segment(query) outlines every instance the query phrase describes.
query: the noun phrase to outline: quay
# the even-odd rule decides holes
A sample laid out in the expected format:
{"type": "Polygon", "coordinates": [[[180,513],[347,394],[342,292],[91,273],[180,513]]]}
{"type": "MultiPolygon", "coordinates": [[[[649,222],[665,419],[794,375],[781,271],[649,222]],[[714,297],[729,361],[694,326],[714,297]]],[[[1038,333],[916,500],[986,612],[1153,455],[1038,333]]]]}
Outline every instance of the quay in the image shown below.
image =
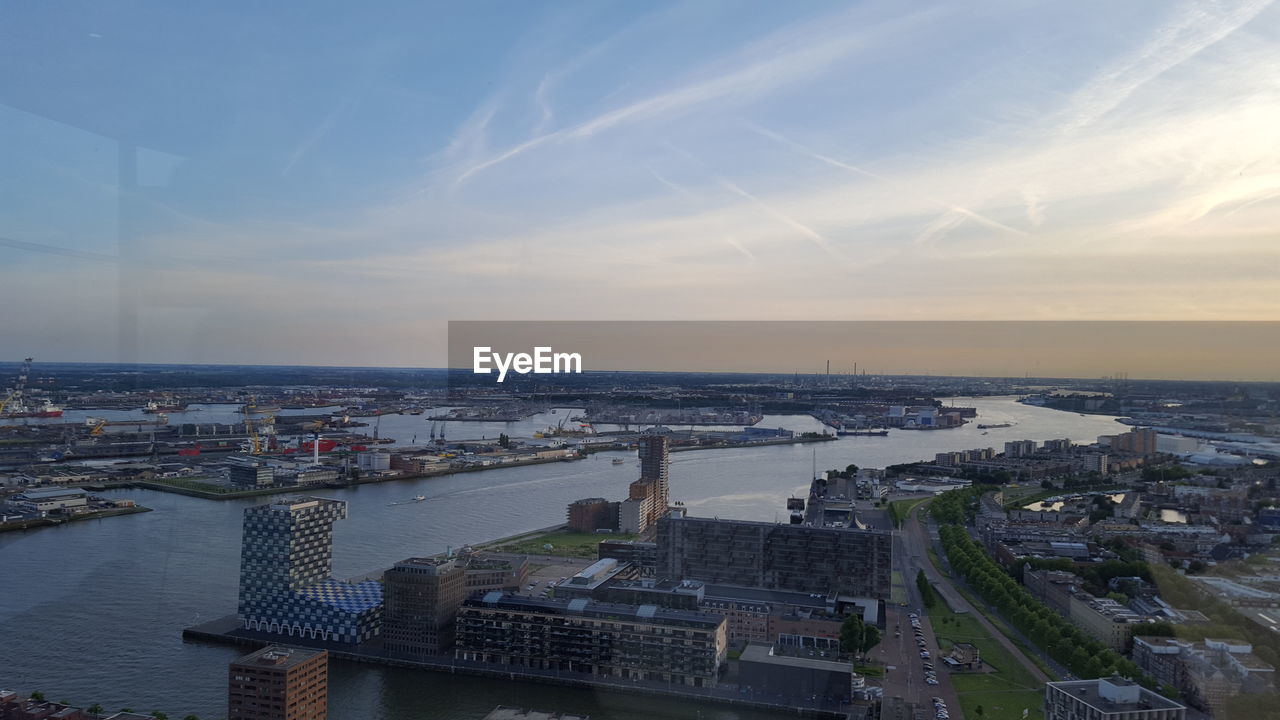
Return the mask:
{"type": "Polygon", "coordinates": [[[761,697],[766,693],[755,693],[732,687],[701,688],[677,687],[671,684],[601,678],[579,674],[460,660],[444,656],[425,659],[407,659],[395,656],[382,648],[378,639],[355,646],[295,636],[283,636],[247,630],[234,614],[186,628],[182,631],[183,642],[199,642],[256,648],[279,644],[327,650],[332,659],[510,681],[579,688],[599,692],[705,702],[746,709],[767,711],[789,716],[825,720],[845,720],[855,706],[797,697],[761,697]]]}

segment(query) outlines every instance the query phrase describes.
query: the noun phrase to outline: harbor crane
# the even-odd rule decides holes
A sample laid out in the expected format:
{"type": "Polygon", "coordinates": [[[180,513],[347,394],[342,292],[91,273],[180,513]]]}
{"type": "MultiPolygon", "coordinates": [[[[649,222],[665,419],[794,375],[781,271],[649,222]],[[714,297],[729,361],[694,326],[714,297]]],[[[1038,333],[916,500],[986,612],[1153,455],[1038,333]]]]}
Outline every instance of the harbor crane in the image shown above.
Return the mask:
{"type": "Polygon", "coordinates": [[[18,410],[22,410],[22,398],[28,378],[33,360],[30,356],[24,359],[20,368],[18,378],[13,390],[10,394],[0,401],[0,415],[4,412],[7,407],[14,405],[18,410]]]}

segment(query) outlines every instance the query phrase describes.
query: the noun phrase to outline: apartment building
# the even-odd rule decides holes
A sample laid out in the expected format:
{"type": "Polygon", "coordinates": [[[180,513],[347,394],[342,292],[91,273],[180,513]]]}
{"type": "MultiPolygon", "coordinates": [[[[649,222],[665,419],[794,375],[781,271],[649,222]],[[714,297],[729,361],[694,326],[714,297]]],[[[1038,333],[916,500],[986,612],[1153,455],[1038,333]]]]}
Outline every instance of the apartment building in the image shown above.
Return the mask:
{"type": "Polygon", "coordinates": [[[458,659],[540,670],[554,670],[699,687],[714,687],[727,656],[726,620],[718,615],[646,605],[637,606],[596,602],[585,598],[566,600],[532,598],[493,592],[467,600],[458,612],[455,653],[458,659]]]}

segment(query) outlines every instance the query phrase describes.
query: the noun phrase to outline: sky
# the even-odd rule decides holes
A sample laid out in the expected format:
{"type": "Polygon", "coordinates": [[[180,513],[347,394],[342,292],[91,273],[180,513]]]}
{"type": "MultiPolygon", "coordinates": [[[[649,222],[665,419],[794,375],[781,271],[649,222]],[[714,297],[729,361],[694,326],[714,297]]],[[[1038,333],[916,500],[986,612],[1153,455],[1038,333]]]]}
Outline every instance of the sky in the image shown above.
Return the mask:
{"type": "Polygon", "coordinates": [[[183,4],[123,2],[7,3],[0,12],[0,167],[0,345],[16,360],[442,366],[449,320],[1280,320],[1280,8],[1273,2],[761,2],[713,0],[679,3],[567,0],[551,2],[183,4]]]}

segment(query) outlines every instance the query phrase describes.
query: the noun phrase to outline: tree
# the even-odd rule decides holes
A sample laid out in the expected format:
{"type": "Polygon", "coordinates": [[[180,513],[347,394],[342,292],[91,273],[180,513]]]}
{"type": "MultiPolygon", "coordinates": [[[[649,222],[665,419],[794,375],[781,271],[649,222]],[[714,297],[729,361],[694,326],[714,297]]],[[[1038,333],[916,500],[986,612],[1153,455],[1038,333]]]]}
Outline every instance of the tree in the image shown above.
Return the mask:
{"type": "Polygon", "coordinates": [[[45,696],[42,692],[37,690],[31,693],[30,699],[37,702],[42,702],[45,700],[45,696]]]}
{"type": "Polygon", "coordinates": [[[98,703],[94,703],[87,708],[88,712],[96,715],[104,713],[104,708],[98,703]]]}
{"type": "Polygon", "coordinates": [[[149,715],[157,720],[167,720],[167,716],[164,712],[157,710],[153,710],[149,715]]]}
{"type": "Polygon", "coordinates": [[[878,628],[874,625],[864,625],[862,640],[860,650],[863,656],[881,642],[881,634],[878,628]]]}
{"type": "Polygon", "coordinates": [[[852,654],[858,654],[862,645],[865,625],[861,617],[856,614],[852,614],[842,622],[840,633],[841,646],[843,651],[852,654]]]}
{"type": "Polygon", "coordinates": [[[976,714],[981,717],[984,713],[984,711],[982,705],[977,705],[975,709],[975,714],[976,714]]]}
{"type": "Polygon", "coordinates": [[[509,448],[511,443],[510,442],[510,438],[505,433],[501,433],[498,440],[499,444],[502,448],[509,448]]]}

